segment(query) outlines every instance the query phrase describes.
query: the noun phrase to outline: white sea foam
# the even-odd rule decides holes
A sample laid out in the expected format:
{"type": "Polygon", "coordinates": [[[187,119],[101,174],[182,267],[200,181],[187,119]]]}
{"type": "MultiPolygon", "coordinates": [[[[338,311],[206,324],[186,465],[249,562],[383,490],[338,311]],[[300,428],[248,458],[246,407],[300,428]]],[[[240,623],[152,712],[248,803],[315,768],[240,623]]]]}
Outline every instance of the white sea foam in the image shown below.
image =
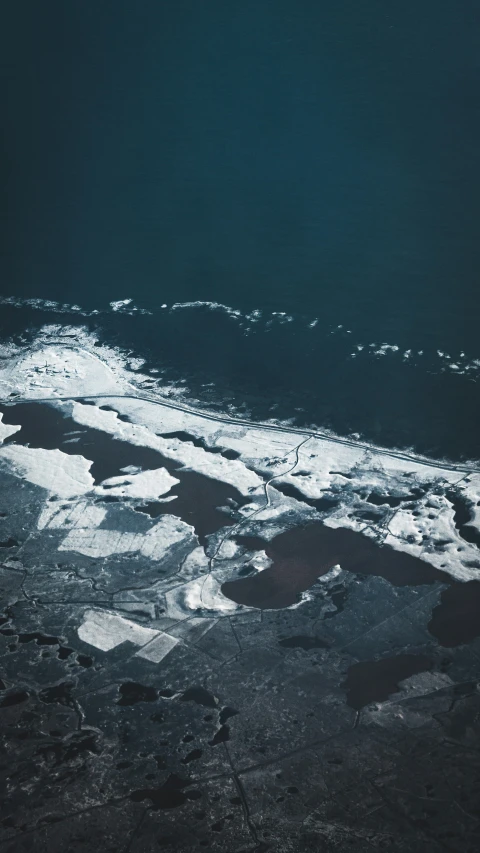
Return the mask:
{"type": "Polygon", "coordinates": [[[0,297],[0,305],[10,306],[18,308],[27,308],[31,310],[48,312],[55,314],[76,314],[80,316],[87,317],[108,313],[112,311],[116,312],[120,310],[131,315],[138,314],[151,314],[151,310],[136,307],[131,299],[116,300],[109,303],[109,309],[101,308],[88,310],[76,304],[60,303],[57,301],[39,298],[24,299],[15,297],[0,297]]]}
{"type": "MultiPolygon", "coordinates": [[[[170,312],[205,310],[222,314],[234,320],[245,335],[268,333],[274,325],[281,326],[292,323],[306,329],[315,330],[315,334],[328,335],[353,336],[345,356],[356,360],[362,352],[361,358],[378,359],[387,355],[391,358],[396,356],[409,367],[415,367],[418,363],[418,359],[425,355],[431,362],[429,368],[441,372],[449,371],[458,376],[464,376],[476,382],[480,376],[480,357],[476,354],[468,354],[463,350],[451,354],[442,348],[432,349],[431,351],[400,348],[396,343],[380,343],[360,341],[355,342],[355,329],[345,329],[344,324],[339,324],[329,331],[320,329],[318,318],[313,318],[301,313],[293,315],[281,310],[268,312],[257,308],[245,311],[214,301],[195,301],[175,302],[169,307],[165,302],[153,310],[137,307],[131,298],[113,300],[107,308],[97,308],[89,310],[77,305],[42,299],[20,299],[16,297],[0,297],[0,305],[7,305],[58,314],[73,314],[79,317],[88,317],[105,314],[150,315],[158,311],[164,313],[167,308],[170,312]]],[[[155,381],[150,377],[135,377],[134,383],[139,387],[141,380],[146,385],[155,381]]],[[[177,387],[171,386],[166,393],[178,395],[183,392],[177,387]]]]}
{"type": "Polygon", "coordinates": [[[127,306],[132,304],[133,300],[130,298],[126,298],[128,299],[119,300],[110,302],[110,307],[111,307],[113,311],[118,311],[127,306]]]}
{"type": "Polygon", "coordinates": [[[207,301],[194,301],[192,302],[174,303],[171,307],[172,311],[201,308],[207,308],[208,310],[221,312],[231,317],[240,318],[242,315],[241,311],[230,307],[220,303],[207,301]]]}
{"type": "MultiPolygon", "coordinates": [[[[480,359],[472,357],[467,357],[464,350],[453,356],[442,350],[438,349],[427,354],[432,362],[432,370],[440,372],[451,370],[459,375],[464,375],[476,380],[480,373],[480,359]]],[[[425,356],[425,350],[414,351],[411,347],[402,351],[398,345],[386,343],[378,344],[374,342],[367,343],[362,342],[355,344],[354,351],[350,353],[350,358],[357,358],[361,352],[363,358],[379,358],[387,355],[391,358],[397,355],[401,358],[403,362],[408,362],[412,365],[417,365],[417,359],[425,356]]]]}

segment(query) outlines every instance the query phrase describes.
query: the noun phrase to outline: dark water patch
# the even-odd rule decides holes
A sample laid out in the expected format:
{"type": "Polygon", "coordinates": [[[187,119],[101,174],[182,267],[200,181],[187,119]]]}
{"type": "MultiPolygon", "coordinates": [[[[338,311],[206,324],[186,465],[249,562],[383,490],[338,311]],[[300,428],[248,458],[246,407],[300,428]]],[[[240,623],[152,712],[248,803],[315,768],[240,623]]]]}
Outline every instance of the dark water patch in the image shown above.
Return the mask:
{"type": "Polygon", "coordinates": [[[135,802],[141,802],[145,800],[150,800],[152,809],[169,809],[176,808],[184,804],[188,800],[195,800],[201,798],[201,792],[194,789],[187,791],[183,790],[191,784],[190,780],[185,780],[179,777],[175,774],[171,774],[162,786],[158,788],[149,788],[134,790],[130,795],[130,799],[135,802]]]}
{"type": "Polygon", "coordinates": [[[306,651],[320,648],[325,649],[329,648],[329,643],[316,636],[301,635],[297,635],[280,640],[279,643],[282,647],[289,648],[300,648],[306,651]]]}
{"type": "Polygon", "coordinates": [[[371,512],[367,510],[360,510],[355,512],[355,516],[361,520],[370,521],[374,523],[378,522],[382,519],[382,515],[377,512],[371,512]]]}
{"type": "Polygon", "coordinates": [[[187,764],[200,759],[204,752],[200,749],[194,749],[186,755],[182,761],[183,764],[187,764]]]}
{"type": "Polygon", "coordinates": [[[217,702],[213,694],[202,687],[190,687],[184,692],[180,698],[180,701],[192,701],[205,707],[216,708],[217,702]]]}
{"type": "Polygon", "coordinates": [[[445,540],[437,540],[434,542],[434,546],[436,550],[440,550],[441,551],[445,550],[446,546],[450,544],[454,540],[447,539],[443,539],[445,540]]]}
{"type": "Polygon", "coordinates": [[[400,496],[395,496],[383,494],[374,491],[367,497],[367,501],[377,506],[389,505],[392,508],[396,508],[405,503],[411,501],[417,501],[426,494],[426,490],[419,487],[413,487],[408,495],[400,496]]]}
{"type": "Polygon", "coordinates": [[[76,661],[81,667],[86,668],[90,668],[93,664],[94,661],[93,658],[87,655],[83,654],[78,654],[76,657],[76,661]]]}
{"type": "Polygon", "coordinates": [[[61,660],[66,660],[73,654],[74,650],[71,648],[63,645],[61,639],[52,635],[45,635],[40,632],[30,632],[26,633],[18,633],[18,643],[23,644],[34,642],[40,646],[58,646],[57,657],[61,660]]]}
{"type": "Polygon", "coordinates": [[[231,449],[225,449],[220,446],[213,446],[208,444],[203,438],[199,438],[185,431],[181,430],[159,434],[164,438],[178,438],[180,441],[192,443],[196,447],[201,448],[210,453],[218,454],[228,459],[233,460],[238,459],[241,454],[231,449]]]}
{"type": "Polygon", "coordinates": [[[169,491],[169,496],[174,495],[176,500],[170,501],[150,501],[135,507],[135,511],[148,514],[153,520],[164,514],[176,515],[193,527],[200,543],[205,544],[207,536],[226,526],[230,526],[236,523],[236,519],[232,515],[231,500],[238,506],[251,502],[233,487],[223,482],[192,471],[182,471],[170,464],[162,466],[168,469],[180,482],[169,491]]]}
{"type": "Polygon", "coordinates": [[[227,720],[239,714],[239,711],[233,708],[227,706],[222,709],[219,716],[219,721],[221,726],[224,725],[227,720]]]}
{"type": "Polygon", "coordinates": [[[393,508],[400,506],[404,498],[385,495],[380,495],[382,494],[372,492],[368,497],[367,501],[377,506],[388,505],[393,508]]]}
{"type": "Polygon", "coordinates": [[[123,706],[132,705],[141,702],[148,702],[155,701],[158,695],[157,690],[151,687],[142,685],[134,682],[123,683],[119,688],[120,697],[115,704],[123,706]]]}
{"type": "Polygon", "coordinates": [[[185,431],[180,430],[164,433],[158,433],[164,438],[175,438],[183,442],[191,442],[194,446],[205,449],[205,440],[197,437],[185,431]]]}
{"type": "Polygon", "coordinates": [[[71,693],[74,686],[73,682],[64,682],[57,685],[41,690],[38,695],[40,701],[46,704],[58,704],[70,707],[75,707],[75,701],[73,698],[71,693]]]}
{"type": "Polygon", "coordinates": [[[460,493],[450,490],[445,493],[445,496],[452,505],[454,510],[454,522],[457,529],[468,523],[471,519],[470,504],[460,493]]]}
{"type": "Polygon", "coordinates": [[[6,690],[6,685],[4,681],[0,678],[0,691],[2,691],[6,690]]]}
{"type": "Polygon", "coordinates": [[[276,482],[274,487],[284,495],[304,503],[320,512],[327,512],[339,505],[340,501],[332,496],[325,495],[318,499],[313,499],[306,496],[298,489],[290,483],[278,483],[276,482]]]}
{"type": "Polygon", "coordinates": [[[341,584],[335,586],[330,589],[330,599],[337,609],[334,611],[326,611],[324,618],[326,619],[331,618],[343,611],[345,603],[348,597],[348,589],[341,584]]]}
{"type": "Polygon", "coordinates": [[[62,660],[68,659],[73,653],[73,649],[68,647],[62,646],[60,646],[58,650],[58,658],[62,660]]]}
{"type": "Polygon", "coordinates": [[[412,655],[406,654],[391,657],[376,661],[370,661],[354,664],[349,668],[346,679],[341,686],[347,691],[347,704],[356,710],[372,703],[385,701],[389,696],[399,691],[399,683],[416,674],[429,670],[432,665],[431,660],[423,655],[412,655]]]}
{"type": "Polygon", "coordinates": [[[300,594],[310,588],[318,578],[340,563],[343,570],[357,573],[380,576],[396,586],[429,584],[434,582],[451,583],[450,576],[420,559],[378,543],[357,532],[343,528],[330,528],[320,522],[315,522],[308,525],[291,529],[280,534],[267,543],[254,537],[239,540],[248,547],[260,541],[267,555],[273,561],[269,567],[253,576],[226,582],[221,587],[223,595],[237,603],[264,609],[275,609],[289,606],[297,602],[300,594]]]}
{"type": "Polygon", "coordinates": [[[256,573],[258,571],[255,566],[251,565],[247,565],[243,567],[238,571],[238,576],[240,577],[249,576],[256,573]]]}
{"type": "Polygon", "coordinates": [[[105,484],[104,483],[103,488],[107,490],[116,488],[124,486],[125,487],[129,485],[129,480],[123,480],[125,481],[114,483],[116,484],[105,484]]]}
{"type": "Polygon", "coordinates": [[[208,741],[209,745],[214,746],[223,743],[228,742],[230,738],[230,730],[228,725],[222,725],[220,729],[216,732],[212,740],[208,741]]]}
{"type": "Polygon", "coordinates": [[[18,635],[18,639],[19,643],[27,643],[35,641],[37,645],[60,645],[60,641],[59,638],[52,636],[44,635],[38,632],[31,633],[22,633],[18,635]]]}
{"type": "Polygon", "coordinates": [[[473,544],[480,548],[480,531],[474,527],[470,525],[465,525],[458,531],[464,540],[470,544],[473,544]]]}
{"type": "Polygon", "coordinates": [[[474,504],[458,492],[451,490],[446,493],[446,497],[452,505],[454,510],[454,520],[455,526],[462,538],[470,544],[480,547],[480,531],[470,524],[474,518],[473,510],[474,504]]]}
{"type": "Polygon", "coordinates": [[[472,642],[476,637],[480,636],[480,581],[474,580],[468,582],[454,584],[442,592],[440,602],[433,610],[432,618],[428,625],[429,632],[436,637],[440,644],[445,647],[452,647],[472,642]]]}
{"type": "Polygon", "coordinates": [[[176,499],[168,502],[155,501],[136,507],[137,511],[148,514],[152,519],[164,514],[172,514],[179,517],[194,528],[200,542],[204,544],[207,536],[224,527],[235,523],[230,513],[233,507],[239,507],[249,502],[236,488],[223,482],[184,468],[181,463],[164,456],[155,450],[115,438],[101,430],[85,427],[74,444],[68,442],[67,434],[79,426],[73,419],[47,404],[26,404],[0,407],[4,422],[8,424],[20,424],[21,428],[11,443],[28,445],[33,448],[60,449],[68,455],[81,455],[92,461],[91,472],[96,485],[112,477],[121,475],[126,467],[131,466],[143,470],[152,470],[164,468],[179,481],[168,493],[176,499]],[[221,507],[230,507],[230,510],[222,511],[221,507]]]}
{"type": "Polygon", "coordinates": [[[0,703],[0,707],[4,708],[14,706],[22,703],[28,700],[29,696],[28,691],[15,691],[8,693],[1,699],[0,703]]]}
{"type": "Polygon", "coordinates": [[[15,539],[11,537],[10,536],[7,540],[0,541],[0,548],[8,548],[17,547],[19,546],[19,542],[15,539]]]}
{"type": "Polygon", "coordinates": [[[127,415],[119,413],[117,410],[112,407],[108,405],[101,405],[103,406],[99,406],[99,409],[106,411],[108,411],[115,412],[117,416],[118,420],[119,420],[126,423],[131,423],[131,420],[127,415]]]}
{"type": "Polygon", "coordinates": [[[241,534],[232,537],[237,544],[241,546],[248,551],[256,551],[263,550],[266,546],[266,541],[258,536],[247,536],[241,534]]]}
{"type": "Polygon", "coordinates": [[[233,450],[233,449],[228,448],[224,450],[222,450],[222,456],[227,459],[231,460],[235,460],[239,458],[240,458],[241,454],[238,452],[233,450]]]}

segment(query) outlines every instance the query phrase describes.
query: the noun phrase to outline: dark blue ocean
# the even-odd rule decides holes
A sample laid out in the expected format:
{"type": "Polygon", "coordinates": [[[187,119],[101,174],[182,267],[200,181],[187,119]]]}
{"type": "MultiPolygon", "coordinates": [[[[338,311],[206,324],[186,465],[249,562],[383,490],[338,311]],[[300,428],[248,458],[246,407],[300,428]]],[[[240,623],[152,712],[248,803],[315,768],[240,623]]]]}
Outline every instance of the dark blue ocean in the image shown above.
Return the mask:
{"type": "Polygon", "coordinates": [[[167,382],[183,382],[191,398],[217,410],[232,409],[260,419],[281,418],[435,456],[479,458],[480,305],[480,10],[476,0],[364,0],[229,0],[83,0],[79,2],[25,0],[4,5],[1,16],[3,103],[1,295],[14,301],[0,304],[0,338],[28,341],[44,323],[84,324],[105,341],[143,358],[167,382]],[[131,298],[130,307],[113,310],[109,303],[131,298]]]}

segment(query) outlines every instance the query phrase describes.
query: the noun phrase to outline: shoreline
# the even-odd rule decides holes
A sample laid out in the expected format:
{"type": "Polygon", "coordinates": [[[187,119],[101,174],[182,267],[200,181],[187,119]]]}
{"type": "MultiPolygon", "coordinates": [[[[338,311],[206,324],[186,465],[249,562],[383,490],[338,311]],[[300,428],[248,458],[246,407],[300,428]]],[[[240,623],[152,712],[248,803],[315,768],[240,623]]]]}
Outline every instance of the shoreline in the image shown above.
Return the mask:
{"type": "Polygon", "coordinates": [[[214,415],[204,411],[195,409],[189,406],[139,394],[122,394],[98,393],[94,394],[72,395],[55,397],[21,398],[0,398],[0,405],[12,405],[24,403],[43,403],[70,402],[100,399],[132,399],[153,404],[180,411],[193,416],[217,422],[254,429],[302,435],[312,438],[318,438],[325,441],[394,458],[444,470],[463,472],[467,474],[480,474],[480,461],[477,467],[463,463],[454,464],[450,461],[435,460],[421,455],[384,448],[379,446],[336,436],[332,436],[319,430],[313,430],[269,424],[264,422],[256,422],[229,416],[214,415]]]}

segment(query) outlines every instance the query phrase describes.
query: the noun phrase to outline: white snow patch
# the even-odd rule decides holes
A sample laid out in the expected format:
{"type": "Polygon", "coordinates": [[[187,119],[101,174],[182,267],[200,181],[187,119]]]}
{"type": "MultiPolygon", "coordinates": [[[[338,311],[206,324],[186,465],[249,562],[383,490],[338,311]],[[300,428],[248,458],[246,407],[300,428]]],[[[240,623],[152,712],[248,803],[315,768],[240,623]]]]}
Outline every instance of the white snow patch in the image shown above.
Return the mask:
{"type": "MultiPolygon", "coordinates": [[[[81,396],[89,394],[119,394],[131,392],[132,387],[127,380],[131,378],[125,369],[123,360],[111,350],[108,351],[108,361],[99,357],[103,348],[97,348],[97,353],[90,352],[87,347],[93,347],[95,340],[75,328],[75,346],[67,346],[64,340],[48,344],[42,343],[25,351],[21,351],[7,361],[0,363],[0,397],[6,399],[12,392],[21,397],[38,398],[81,396]]],[[[53,333],[47,327],[43,330],[45,337],[53,333]]]]}
{"type": "Polygon", "coordinates": [[[48,490],[51,494],[66,498],[83,494],[91,490],[94,481],[90,471],[92,462],[79,455],[68,455],[57,449],[47,450],[40,448],[32,448],[19,445],[10,445],[0,448],[0,461],[4,462],[12,472],[34,484],[48,490]]]}
{"type": "Polygon", "coordinates": [[[179,639],[161,631],[155,638],[136,653],[136,657],[141,657],[154,663],[160,663],[179,642],[179,639]]]}
{"type": "Polygon", "coordinates": [[[170,633],[174,636],[180,638],[185,642],[190,643],[195,643],[208,633],[218,622],[218,618],[194,617],[186,617],[184,620],[170,629],[170,633]]]}
{"type": "Polygon", "coordinates": [[[219,616],[228,615],[241,610],[250,609],[237,604],[224,596],[221,592],[221,585],[226,579],[224,570],[196,578],[185,584],[170,590],[165,594],[166,612],[169,617],[181,620],[199,609],[205,613],[215,614],[219,616]]]}
{"type": "Polygon", "coordinates": [[[82,528],[78,527],[70,531],[58,548],[63,551],[74,551],[93,558],[106,557],[116,554],[139,552],[143,556],[157,561],[164,556],[171,547],[193,535],[193,528],[175,516],[163,515],[158,522],[145,533],[124,532],[117,530],[82,528]]]}
{"type": "Polygon", "coordinates": [[[343,571],[340,565],[335,565],[325,574],[319,577],[317,582],[325,584],[330,582],[339,576],[343,571]]]}
{"type": "Polygon", "coordinates": [[[96,529],[104,520],[107,514],[106,509],[95,505],[86,500],[80,500],[73,503],[61,504],[57,502],[46,502],[37,521],[37,525],[38,529],[71,529],[79,527],[83,529],[96,529]]]}
{"type": "Polygon", "coordinates": [[[150,470],[111,477],[95,488],[95,494],[118,496],[133,498],[141,498],[145,500],[155,500],[166,493],[180,481],[171,476],[165,468],[150,470]]]}
{"type": "Polygon", "coordinates": [[[3,413],[0,412],[0,444],[2,444],[5,439],[19,431],[22,427],[19,425],[9,425],[3,423],[3,413]]]}
{"type": "Polygon", "coordinates": [[[81,640],[103,651],[108,651],[127,641],[142,647],[158,636],[159,632],[153,629],[140,625],[114,613],[89,609],[84,614],[83,621],[78,630],[78,635],[81,640]]]}

